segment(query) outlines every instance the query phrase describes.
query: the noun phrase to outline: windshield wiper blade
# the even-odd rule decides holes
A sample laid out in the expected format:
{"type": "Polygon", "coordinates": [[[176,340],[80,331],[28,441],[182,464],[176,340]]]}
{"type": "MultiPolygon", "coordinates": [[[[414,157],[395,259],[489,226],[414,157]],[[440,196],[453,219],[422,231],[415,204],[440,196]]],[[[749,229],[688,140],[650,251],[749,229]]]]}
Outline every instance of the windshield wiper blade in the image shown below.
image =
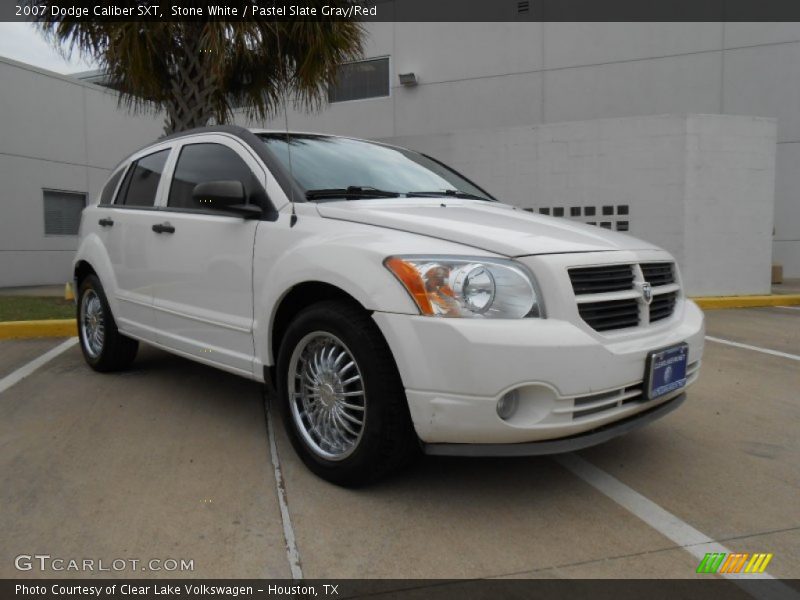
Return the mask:
{"type": "Polygon", "coordinates": [[[350,199],[373,198],[388,198],[401,196],[398,192],[382,190],[367,186],[350,186],[346,188],[314,189],[306,191],[305,195],[308,200],[341,198],[350,199]]]}
{"type": "Polygon", "coordinates": [[[488,201],[493,201],[489,198],[458,190],[446,189],[447,190],[431,191],[414,191],[405,193],[407,197],[433,197],[442,196],[488,201]]]}

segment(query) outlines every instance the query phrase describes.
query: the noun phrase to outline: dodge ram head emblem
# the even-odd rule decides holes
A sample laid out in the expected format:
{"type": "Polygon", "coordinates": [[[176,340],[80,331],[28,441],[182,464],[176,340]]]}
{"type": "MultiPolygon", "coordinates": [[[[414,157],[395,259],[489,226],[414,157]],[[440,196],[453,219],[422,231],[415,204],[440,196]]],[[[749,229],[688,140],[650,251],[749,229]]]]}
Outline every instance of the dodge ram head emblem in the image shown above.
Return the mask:
{"type": "Polygon", "coordinates": [[[641,284],[641,290],[643,299],[646,304],[650,305],[652,298],[652,287],[650,283],[646,282],[641,284]]]}

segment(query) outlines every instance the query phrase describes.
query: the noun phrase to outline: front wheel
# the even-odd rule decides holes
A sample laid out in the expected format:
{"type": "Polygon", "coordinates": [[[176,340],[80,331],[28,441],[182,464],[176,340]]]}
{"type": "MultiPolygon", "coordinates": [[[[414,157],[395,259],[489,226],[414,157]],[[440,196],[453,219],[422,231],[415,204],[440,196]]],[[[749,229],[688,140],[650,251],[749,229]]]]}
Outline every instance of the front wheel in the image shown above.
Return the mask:
{"type": "Polygon", "coordinates": [[[278,362],[278,392],[282,402],[284,422],[294,447],[306,465],[317,475],[336,484],[351,486],[372,481],[408,462],[418,446],[411,423],[404,390],[391,353],[377,326],[362,308],[346,303],[325,301],[304,309],[289,326],[281,344],[278,362]]]}
{"type": "Polygon", "coordinates": [[[95,275],[89,275],[80,283],[77,307],[78,329],[81,348],[86,361],[94,370],[102,372],[121,370],[129,366],[135,358],[138,348],[138,342],[121,334],[118,330],[101,283],[95,275]]]}

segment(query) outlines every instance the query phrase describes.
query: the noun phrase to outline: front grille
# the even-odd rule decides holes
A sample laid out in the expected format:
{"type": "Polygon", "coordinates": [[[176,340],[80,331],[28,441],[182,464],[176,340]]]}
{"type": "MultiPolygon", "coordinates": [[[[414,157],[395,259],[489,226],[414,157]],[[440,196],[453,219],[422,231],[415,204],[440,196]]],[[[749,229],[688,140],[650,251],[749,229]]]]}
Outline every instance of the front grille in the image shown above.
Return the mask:
{"type": "Polygon", "coordinates": [[[676,282],[672,263],[644,263],[640,265],[645,282],[649,282],[653,286],[669,285],[676,282]]]}
{"type": "Polygon", "coordinates": [[[578,308],[581,318],[594,329],[598,331],[604,331],[629,327],[636,327],[639,323],[639,305],[637,299],[622,299],[578,304],[578,308]]]}
{"type": "Polygon", "coordinates": [[[568,272],[574,293],[578,302],[578,308],[581,318],[596,331],[608,331],[645,325],[669,318],[673,313],[679,297],[674,264],[670,262],[653,262],[636,265],[627,264],[619,265],[615,264],[598,266],[569,268],[568,272]],[[640,314],[647,314],[643,297],[634,282],[643,280],[653,287],[653,296],[649,309],[649,319],[640,323],[640,314]],[[599,298],[587,297],[587,295],[598,295],[599,298]],[[606,293],[608,299],[603,299],[606,293]]]}
{"type": "Polygon", "coordinates": [[[677,292],[670,292],[653,296],[649,310],[651,323],[660,320],[666,319],[672,315],[677,299],[677,292]]]}
{"type": "Polygon", "coordinates": [[[628,290],[633,288],[634,275],[632,265],[606,265],[608,266],[573,268],[569,269],[569,274],[575,295],[602,293],[617,291],[628,290]]]}

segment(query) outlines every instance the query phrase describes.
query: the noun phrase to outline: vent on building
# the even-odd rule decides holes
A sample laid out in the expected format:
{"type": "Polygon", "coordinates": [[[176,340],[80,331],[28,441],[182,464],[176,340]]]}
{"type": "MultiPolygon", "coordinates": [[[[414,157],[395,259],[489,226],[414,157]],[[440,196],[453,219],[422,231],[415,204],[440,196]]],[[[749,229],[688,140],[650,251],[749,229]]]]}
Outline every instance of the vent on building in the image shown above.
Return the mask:
{"type": "Polygon", "coordinates": [[[333,103],[352,100],[390,96],[389,57],[358,61],[339,65],[336,85],[329,88],[328,92],[329,102],[333,103]]]}
{"type": "Polygon", "coordinates": [[[81,216],[82,211],[86,205],[86,194],[80,193],[48,190],[44,190],[43,194],[44,202],[44,226],[46,235],[78,235],[81,216]]]}
{"type": "Polygon", "coordinates": [[[631,227],[630,216],[630,205],[605,205],[603,206],[572,206],[567,208],[563,207],[538,207],[539,214],[562,217],[568,214],[570,218],[577,220],[589,225],[599,226],[608,229],[615,229],[618,231],[630,231],[631,227]],[[597,215],[610,216],[612,220],[596,221],[597,215]],[[593,220],[583,220],[588,217],[593,220]],[[621,217],[619,220],[615,217],[621,217]]]}
{"type": "Polygon", "coordinates": [[[530,8],[530,4],[528,0],[517,1],[517,10],[519,14],[525,14],[529,12],[530,8]]]}

